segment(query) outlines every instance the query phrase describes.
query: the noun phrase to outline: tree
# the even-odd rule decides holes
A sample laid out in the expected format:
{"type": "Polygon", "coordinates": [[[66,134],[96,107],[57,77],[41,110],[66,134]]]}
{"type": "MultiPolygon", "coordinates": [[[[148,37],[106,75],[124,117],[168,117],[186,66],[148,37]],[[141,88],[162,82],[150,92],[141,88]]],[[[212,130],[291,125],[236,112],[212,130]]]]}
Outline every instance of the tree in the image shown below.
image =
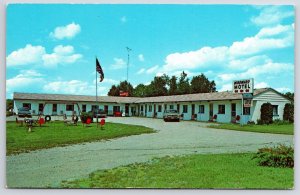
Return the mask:
{"type": "Polygon", "coordinates": [[[282,94],[294,102],[294,93],[288,92],[284,94],[282,94]]]}
{"type": "Polygon", "coordinates": [[[136,97],[146,97],[146,87],[148,87],[143,84],[140,84],[136,86],[133,91],[133,96],[136,97]]]}
{"type": "Polygon", "coordinates": [[[294,122],[294,104],[288,103],[286,104],[285,104],[283,116],[283,120],[289,121],[290,122],[294,122]]]}
{"type": "Polygon", "coordinates": [[[128,92],[128,96],[131,97],[133,94],[133,87],[130,83],[125,80],[125,81],[120,82],[119,86],[118,87],[119,91],[128,92]]]}
{"type": "Polygon", "coordinates": [[[168,91],[166,87],[167,83],[167,81],[166,77],[160,77],[156,76],[152,82],[151,81],[150,87],[153,89],[151,94],[149,95],[152,96],[164,96],[168,94],[168,91]]]}
{"type": "Polygon", "coordinates": [[[183,71],[181,74],[180,79],[179,77],[178,88],[178,94],[189,94],[190,92],[190,85],[188,77],[187,79],[187,74],[183,71]]]}
{"type": "Polygon", "coordinates": [[[261,105],[261,118],[260,116],[262,124],[269,124],[273,122],[273,105],[272,107],[271,103],[265,103],[261,105]]]}
{"type": "Polygon", "coordinates": [[[112,86],[108,93],[108,96],[119,96],[119,89],[114,85],[112,85],[112,86]]]}
{"type": "Polygon", "coordinates": [[[168,94],[171,95],[177,95],[178,93],[177,81],[177,77],[176,76],[172,76],[170,80],[169,78],[169,89],[168,94]]]}
{"type": "Polygon", "coordinates": [[[209,81],[207,77],[202,73],[201,75],[195,76],[192,78],[191,83],[191,93],[204,93],[215,92],[216,90],[216,86],[214,81],[209,81]]]}
{"type": "Polygon", "coordinates": [[[6,99],[6,111],[10,111],[8,110],[13,109],[14,105],[13,107],[13,100],[11,99],[6,99]]]}

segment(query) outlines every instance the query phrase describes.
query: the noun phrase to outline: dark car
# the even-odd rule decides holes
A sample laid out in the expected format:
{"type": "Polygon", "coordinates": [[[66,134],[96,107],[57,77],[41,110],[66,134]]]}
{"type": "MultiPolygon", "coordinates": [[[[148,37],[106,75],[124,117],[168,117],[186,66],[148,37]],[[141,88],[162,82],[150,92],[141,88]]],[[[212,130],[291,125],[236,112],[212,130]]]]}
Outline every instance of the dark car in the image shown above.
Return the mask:
{"type": "Polygon", "coordinates": [[[93,117],[95,118],[99,117],[97,118],[106,118],[107,116],[106,112],[104,110],[100,109],[95,109],[91,112],[93,113],[93,117]]]}
{"type": "Polygon", "coordinates": [[[180,116],[177,110],[171,109],[169,110],[165,110],[163,114],[163,117],[164,121],[178,121],[179,123],[180,119],[180,116]]]}
{"type": "Polygon", "coordinates": [[[18,116],[21,117],[27,117],[31,118],[32,116],[32,115],[29,108],[25,107],[22,107],[18,109],[18,116]]]}

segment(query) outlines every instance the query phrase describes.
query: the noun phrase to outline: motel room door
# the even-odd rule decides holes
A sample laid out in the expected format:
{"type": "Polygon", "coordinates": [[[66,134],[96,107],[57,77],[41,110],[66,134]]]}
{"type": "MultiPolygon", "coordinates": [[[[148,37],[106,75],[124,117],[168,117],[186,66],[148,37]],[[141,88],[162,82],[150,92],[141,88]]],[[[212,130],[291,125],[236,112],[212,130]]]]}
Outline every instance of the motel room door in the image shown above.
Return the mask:
{"type": "Polygon", "coordinates": [[[195,120],[195,115],[194,117],[195,111],[195,104],[192,104],[192,108],[191,117],[192,120],[195,120]]]}
{"type": "Polygon", "coordinates": [[[231,121],[234,121],[236,116],[236,105],[237,104],[233,103],[231,105],[231,121]]]}
{"type": "Polygon", "coordinates": [[[125,116],[129,116],[129,104],[125,104],[125,116]]]}
{"type": "Polygon", "coordinates": [[[213,117],[213,105],[211,102],[209,105],[209,118],[212,119],[213,117]]]}
{"type": "Polygon", "coordinates": [[[154,104],[154,108],[153,117],[156,118],[157,117],[156,108],[156,104],[154,104]]]}

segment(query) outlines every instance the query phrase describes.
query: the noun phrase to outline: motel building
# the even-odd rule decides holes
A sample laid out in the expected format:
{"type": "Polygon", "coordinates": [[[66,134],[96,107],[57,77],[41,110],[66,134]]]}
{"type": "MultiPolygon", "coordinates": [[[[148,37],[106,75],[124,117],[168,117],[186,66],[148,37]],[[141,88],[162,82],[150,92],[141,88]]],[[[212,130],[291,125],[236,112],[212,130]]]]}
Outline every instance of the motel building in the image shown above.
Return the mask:
{"type": "Polygon", "coordinates": [[[41,112],[43,115],[58,116],[65,115],[70,116],[74,113],[78,115],[81,112],[86,112],[91,111],[96,108],[104,110],[108,116],[113,116],[115,112],[120,112],[125,114],[125,116],[136,116],[152,118],[163,118],[163,112],[167,109],[177,109],[183,120],[209,121],[210,120],[223,123],[232,123],[230,122],[245,123],[252,121],[256,122],[260,117],[261,104],[269,102],[273,105],[273,119],[283,119],[284,104],[291,103],[291,101],[272,88],[263,88],[259,89],[254,89],[250,100],[242,94],[233,91],[205,93],[152,97],[143,97],[145,98],[136,97],[98,96],[97,101],[95,96],[74,95],[52,94],[24,93],[15,92],[13,96],[14,102],[14,110],[16,111],[22,107],[26,107],[30,108],[32,115],[37,115],[41,112]]]}

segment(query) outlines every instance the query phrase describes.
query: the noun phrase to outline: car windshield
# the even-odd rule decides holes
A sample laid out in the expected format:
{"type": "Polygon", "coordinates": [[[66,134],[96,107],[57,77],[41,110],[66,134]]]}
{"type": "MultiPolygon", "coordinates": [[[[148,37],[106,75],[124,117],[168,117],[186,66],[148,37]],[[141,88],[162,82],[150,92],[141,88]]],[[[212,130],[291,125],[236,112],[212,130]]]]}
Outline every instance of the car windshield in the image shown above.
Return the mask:
{"type": "Polygon", "coordinates": [[[167,110],[166,113],[177,113],[177,110],[167,110]]]}
{"type": "Polygon", "coordinates": [[[25,107],[23,107],[18,110],[20,111],[29,111],[29,108],[25,107]]]}

